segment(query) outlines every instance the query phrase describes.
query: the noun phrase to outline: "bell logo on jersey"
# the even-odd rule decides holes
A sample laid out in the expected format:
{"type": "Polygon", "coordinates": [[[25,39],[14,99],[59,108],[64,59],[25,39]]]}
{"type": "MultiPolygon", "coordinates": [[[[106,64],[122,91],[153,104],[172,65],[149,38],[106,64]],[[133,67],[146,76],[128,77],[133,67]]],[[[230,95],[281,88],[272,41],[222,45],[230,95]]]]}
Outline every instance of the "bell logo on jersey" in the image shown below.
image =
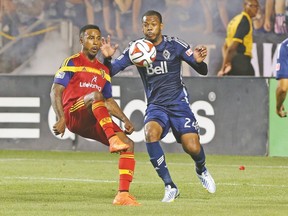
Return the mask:
{"type": "Polygon", "coordinates": [[[165,61],[161,61],[160,64],[160,66],[157,66],[153,67],[152,63],[148,68],[147,66],[147,74],[150,75],[158,75],[166,73],[168,73],[167,64],[167,62],[165,61]]]}

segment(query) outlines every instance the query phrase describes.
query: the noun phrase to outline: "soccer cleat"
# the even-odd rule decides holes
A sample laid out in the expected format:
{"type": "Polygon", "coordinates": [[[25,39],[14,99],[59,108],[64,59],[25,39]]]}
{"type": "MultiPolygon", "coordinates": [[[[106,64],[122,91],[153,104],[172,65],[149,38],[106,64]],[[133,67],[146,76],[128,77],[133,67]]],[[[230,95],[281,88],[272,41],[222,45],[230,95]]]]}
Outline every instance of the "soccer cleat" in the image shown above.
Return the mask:
{"type": "Polygon", "coordinates": [[[118,194],[116,196],[113,201],[113,205],[130,206],[140,206],[141,204],[136,201],[135,197],[133,197],[133,196],[128,193],[130,192],[118,192],[118,194]]]}
{"type": "Polygon", "coordinates": [[[215,193],[216,191],[216,185],[214,181],[214,180],[211,175],[208,171],[207,168],[200,176],[197,172],[197,175],[200,180],[203,187],[210,193],[215,193]]]}
{"type": "Polygon", "coordinates": [[[111,153],[116,153],[120,152],[125,151],[129,148],[129,145],[125,143],[116,135],[114,136],[112,136],[109,140],[109,145],[110,143],[109,149],[111,153]]]}
{"type": "Polygon", "coordinates": [[[166,187],[165,185],[165,190],[164,199],[163,197],[162,202],[172,202],[181,195],[180,194],[180,193],[178,189],[176,188],[171,188],[170,184],[169,186],[168,184],[166,187]]]}

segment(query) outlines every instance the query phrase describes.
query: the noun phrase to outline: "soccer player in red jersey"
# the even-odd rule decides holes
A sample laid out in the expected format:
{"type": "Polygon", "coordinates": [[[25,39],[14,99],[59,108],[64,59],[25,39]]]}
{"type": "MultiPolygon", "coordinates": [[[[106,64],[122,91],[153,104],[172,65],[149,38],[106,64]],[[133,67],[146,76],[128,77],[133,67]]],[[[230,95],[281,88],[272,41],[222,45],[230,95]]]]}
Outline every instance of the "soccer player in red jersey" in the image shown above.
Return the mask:
{"type": "Polygon", "coordinates": [[[119,186],[119,190],[113,202],[114,205],[130,205],[134,206],[141,205],[129,193],[130,184],[132,180],[135,167],[134,152],[134,143],[123,131],[119,126],[115,124],[111,118],[110,114],[121,120],[124,124],[126,134],[131,134],[134,130],[133,125],[120,108],[112,97],[112,89],[110,73],[107,67],[101,63],[96,57],[97,52],[101,49],[103,55],[109,55],[116,50],[118,45],[113,46],[109,43],[102,46],[102,43],[101,32],[98,26],[94,25],[85,25],[80,30],[80,42],[82,51],[65,59],[60,68],[55,75],[50,95],[52,105],[57,117],[57,121],[53,127],[53,131],[57,135],[61,134],[63,136],[66,127],[72,132],[84,137],[96,140],[108,146],[111,153],[120,152],[119,167],[120,181],[119,186]]]}

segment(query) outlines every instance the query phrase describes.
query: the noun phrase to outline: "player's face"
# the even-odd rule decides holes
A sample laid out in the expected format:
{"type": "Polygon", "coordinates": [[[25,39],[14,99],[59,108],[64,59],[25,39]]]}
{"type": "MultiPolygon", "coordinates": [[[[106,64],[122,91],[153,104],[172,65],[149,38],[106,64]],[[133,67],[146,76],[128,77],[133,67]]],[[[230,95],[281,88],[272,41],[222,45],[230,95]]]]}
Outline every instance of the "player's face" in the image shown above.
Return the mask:
{"type": "Polygon", "coordinates": [[[101,32],[96,29],[89,29],[84,32],[83,36],[80,41],[83,47],[82,50],[85,55],[88,56],[89,59],[94,59],[100,48],[101,44],[101,32]]]}
{"type": "Polygon", "coordinates": [[[246,2],[245,5],[245,10],[249,15],[251,18],[255,17],[257,13],[259,8],[259,4],[258,0],[250,0],[246,2]]]}
{"type": "Polygon", "coordinates": [[[157,16],[144,16],[142,22],[142,28],[143,34],[144,34],[146,39],[150,41],[155,45],[157,45],[161,42],[162,38],[162,33],[163,25],[160,21],[157,16]]]}

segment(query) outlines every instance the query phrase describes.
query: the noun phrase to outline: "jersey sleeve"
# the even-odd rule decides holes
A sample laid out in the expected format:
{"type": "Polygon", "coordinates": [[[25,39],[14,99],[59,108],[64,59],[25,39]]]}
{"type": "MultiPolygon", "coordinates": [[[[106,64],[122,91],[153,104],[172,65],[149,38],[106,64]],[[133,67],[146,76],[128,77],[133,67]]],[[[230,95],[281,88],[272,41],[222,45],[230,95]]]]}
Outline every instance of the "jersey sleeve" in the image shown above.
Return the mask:
{"type": "Polygon", "coordinates": [[[205,62],[197,63],[193,55],[193,51],[189,44],[188,44],[185,42],[178,39],[177,38],[176,43],[177,49],[176,49],[180,56],[182,60],[189,64],[195,71],[202,75],[207,75],[208,71],[208,68],[206,63],[205,62]]]}
{"type": "Polygon", "coordinates": [[[65,66],[74,66],[74,64],[72,60],[73,59],[70,59],[67,64],[64,65],[64,62],[56,73],[54,77],[54,79],[53,83],[56,83],[64,86],[65,87],[67,86],[71,78],[73,77],[74,73],[70,71],[62,71],[61,68],[65,66]]]}
{"type": "Polygon", "coordinates": [[[276,67],[276,79],[278,80],[283,78],[288,79],[288,60],[287,62],[288,56],[288,43],[282,43],[278,49],[279,49],[278,54],[277,62],[276,67]]]}
{"type": "Polygon", "coordinates": [[[106,98],[107,99],[112,97],[112,86],[110,82],[106,82],[106,83],[102,91],[102,93],[105,99],[106,98]]]}
{"type": "Polygon", "coordinates": [[[243,17],[238,26],[233,39],[242,42],[244,38],[249,32],[250,28],[250,25],[248,20],[246,16],[243,16],[243,17]]]}
{"type": "Polygon", "coordinates": [[[104,62],[105,65],[109,68],[110,72],[110,76],[112,77],[129,66],[133,64],[130,59],[129,56],[129,50],[130,44],[123,52],[122,54],[113,61],[111,61],[110,65],[104,62]]]}

